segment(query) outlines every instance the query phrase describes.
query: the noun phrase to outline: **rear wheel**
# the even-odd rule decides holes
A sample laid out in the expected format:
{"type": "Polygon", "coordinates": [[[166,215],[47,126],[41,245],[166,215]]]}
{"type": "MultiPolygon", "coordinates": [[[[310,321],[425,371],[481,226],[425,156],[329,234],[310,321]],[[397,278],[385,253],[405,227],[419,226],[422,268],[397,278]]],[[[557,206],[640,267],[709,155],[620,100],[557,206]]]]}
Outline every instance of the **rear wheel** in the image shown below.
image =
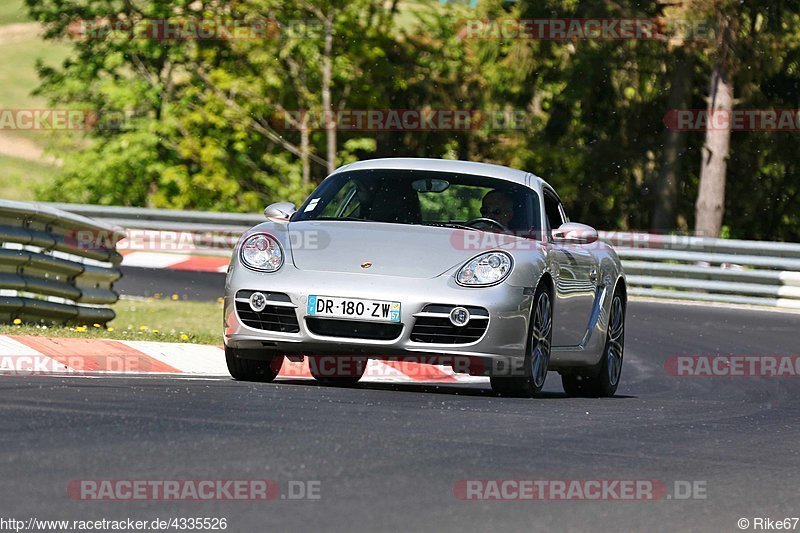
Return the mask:
{"type": "Polygon", "coordinates": [[[599,364],[583,371],[562,375],[562,385],[566,393],[571,396],[586,397],[612,397],[616,392],[620,379],[623,361],[625,316],[625,305],[622,292],[618,289],[613,296],[606,343],[603,356],[599,364]]]}
{"type": "Polygon", "coordinates": [[[312,375],[318,382],[334,385],[351,385],[357,383],[361,378],[365,372],[368,362],[368,358],[364,357],[345,357],[323,356],[309,359],[309,368],[312,375]]]}
{"type": "Polygon", "coordinates": [[[264,356],[263,352],[256,352],[245,350],[239,350],[225,346],[226,361],[229,372],[234,379],[243,381],[266,382],[272,382],[278,374],[283,363],[284,357],[279,355],[270,355],[264,356]],[[247,358],[248,355],[254,358],[247,358]]]}
{"type": "Polygon", "coordinates": [[[530,397],[540,392],[545,382],[549,366],[552,334],[552,301],[549,293],[544,285],[540,285],[535,294],[534,301],[534,306],[531,313],[530,337],[522,375],[509,377],[503,376],[491,376],[491,388],[497,393],[502,395],[522,397],[530,397]]]}

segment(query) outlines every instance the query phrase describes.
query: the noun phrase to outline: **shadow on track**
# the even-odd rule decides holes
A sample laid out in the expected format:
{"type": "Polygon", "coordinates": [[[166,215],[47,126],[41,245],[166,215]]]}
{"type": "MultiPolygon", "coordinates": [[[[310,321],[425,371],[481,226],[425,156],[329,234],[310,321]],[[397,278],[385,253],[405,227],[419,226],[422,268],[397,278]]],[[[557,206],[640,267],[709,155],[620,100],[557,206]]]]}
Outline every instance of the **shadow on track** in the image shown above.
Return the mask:
{"type": "MultiPolygon", "coordinates": [[[[329,389],[369,390],[437,394],[476,397],[492,397],[499,398],[503,397],[494,392],[486,385],[470,383],[455,384],[451,383],[435,384],[361,382],[354,385],[333,385],[322,383],[313,380],[279,379],[272,383],[283,385],[313,387],[329,389]]],[[[544,391],[536,395],[535,399],[566,399],[571,398],[564,392],[544,391]]],[[[610,399],[635,399],[637,396],[617,395],[610,399]]]]}

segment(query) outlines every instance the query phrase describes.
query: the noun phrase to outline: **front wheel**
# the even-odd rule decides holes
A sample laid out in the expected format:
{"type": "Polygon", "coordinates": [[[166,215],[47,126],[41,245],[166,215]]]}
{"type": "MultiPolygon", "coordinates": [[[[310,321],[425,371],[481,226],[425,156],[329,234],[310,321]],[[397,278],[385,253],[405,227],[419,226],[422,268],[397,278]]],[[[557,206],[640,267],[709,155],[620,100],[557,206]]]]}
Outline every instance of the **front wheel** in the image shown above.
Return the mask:
{"type": "Polygon", "coordinates": [[[231,348],[225,346],[225,351],[226,361],[229,372],[235,380],[261,382],[272,382],[278,374],[282,365],[284,356],[274,355],[264,357],[263,354],[258,354],[259,359],[247,359],[248,351],[231,348]]]}
{"type": "Polygon", "coordinates": [[[613,397],[618,387],[623,363],[625,316],[625,304],[621,291],[616,290],[612,300],[607,337],[603,355],[599,364],[583,372],[579,371],[574,373],[562,375],[562,385],[565,392],[570,396],[585,397],[613,397]]]}
{"type": "Polygon", "coordinates": [[[522,375],[510,377],[502,376],[492,376],[490,380],[493,391],[501,395],[523,397],[530,397],[540,392],[544,385],[549,367],[552,333],[552,303],[550,295],[546,288],[540,285],[536,292],[534,299],[534,306],[531,313],[530,335],[522,375]]]}

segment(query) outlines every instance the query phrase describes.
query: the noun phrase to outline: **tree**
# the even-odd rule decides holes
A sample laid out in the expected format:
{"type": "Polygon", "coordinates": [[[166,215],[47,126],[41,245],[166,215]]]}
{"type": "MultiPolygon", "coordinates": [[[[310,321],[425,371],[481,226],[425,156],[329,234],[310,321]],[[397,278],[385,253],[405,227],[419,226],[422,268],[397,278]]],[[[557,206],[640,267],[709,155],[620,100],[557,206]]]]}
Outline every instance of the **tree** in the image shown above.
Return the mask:
{"type": "Polygon", "coordinates": [[[739,13],[738,2],[725,1],[715,3],[714,7],[717,11],[717,33],[714,50],[714,64],[710,78],[707,105],[708,125],[703,146],[699,188],[696,206],[695,234],[703,236],[716,237],[720,235],[724,213],[727,163],[730,149],[731,120],[718,121],[711,118],[718,114],[724,117],[731,117],[734,103],[734,84],[736,47],[739,22],[739,13]]]}
{"type": "MultiPolygon", "coordinates": [[[[664,232],[675,229],[678,209],[678,197],[682,178],[681,173],[686,166],[683,162],[686,152],[687,133],[675,128],[666,128],[663,133],[663,140],[659,162],[659,171],[654,193],[655,197],[652,221],[652,230],[664,232]]],[[[694,62],[693,54],[678,46],[674,51],[674,58],[670,80],[668,110],[687,109],[692,95],[692,77],[694,62]]]]}
{"type": "Polygon", "coordinates": [[[316,178],[324,176],[338,164],[374,148],[374,142],[351,134],[338,141],[335,122],[325,122],[323,150],[317,150],[318,134],[305,126],[296,131],[274,124],[284,110],[330,111],[364,99],[350,91],[351,86],[371,87],[373,73],[382,74],[381,70],[372,68],[386,44],[393,11],[378,0],[281,2],[273,0],[195,2],[191,0],[85,4],[82,0],[28,0],[30,14],[47,27],[46,38],[69,38],[78,21],[101,27],[123,21],[167,21],[180,25],[196,21],[271,21],[283,30],[253,39],[140,38],[129,26],[118,32],[100,32],[74,41],[74,55],[59,69],[40,69],[42,84],[38,91],[56,103],[92,110],[105,124],[108,116],[125,117],[118,125],[90,130],[86,139],[71,139],[63,153],[64,169],[55,186],[41,192],[41,198],[114,204],[243,211],[257,211],[272,200],[302,201],[313,185],[313,164],[321,163],[316,178]],[[303,31],[303,27],[321,19],[323,32],[303,31]],[[292,61],[298,70],[290,73],[292,61]],[[326,151],[324,159],[315,153],[326,151]]]}
{"type": "Polygon", "coordinates": [[[501,164],[536,172],[557,187],[572,219],[608,229],[696,229],[715,236],[724,222],[726,235],[800,240],[800,190],[796,157],[800,142],[792,133],[664,130],[663,117],[670,108],[800,108],[800,0],[767,3],[751,0],[647,0],[643,2],[565,2],[561,0],[482,0],[474,10],[466,5],[376,0],[145,0],[118,3],[81,0],[27,0],[32,16],[44,24],[47,38],[69,39],[75,22],[144,19],[269,21],[275,31],[260,39],[140,39],[125,34],[73,40],[73,55],[58,69],[41,69],[40,92],[58,106],[92,110],[105,126],[65,140],[59,155],[66,163],[53,185],[40,192],[41,199],[212,210],[255,211],[275,200],[300,201],[335,166],[365,157],[402,156],[460,158],[501,164]],[[464,20],[512,19],[665,19],[671,23],[721,21],[723,28],[711,43],[653,39],[463,39],[464,20]],[[489,119],[482,126],[462,131],[353,131],[329,119],[336,110],[470,110],[489,119]],[[494,114],[523,119],[513,123],[493,122],[494,114]]]}

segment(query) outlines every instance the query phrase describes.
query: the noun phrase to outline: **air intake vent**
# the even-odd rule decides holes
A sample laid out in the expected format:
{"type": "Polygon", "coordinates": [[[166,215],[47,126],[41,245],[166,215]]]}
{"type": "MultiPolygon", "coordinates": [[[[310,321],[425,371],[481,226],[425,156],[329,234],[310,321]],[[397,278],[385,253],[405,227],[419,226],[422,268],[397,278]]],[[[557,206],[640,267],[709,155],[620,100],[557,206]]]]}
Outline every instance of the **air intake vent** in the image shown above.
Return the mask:
{"type": "Polygon", "coordinates": [[[425,307],[422,312],[415,315],[416,319],[410,338],[413,342],[447,344],[468,344],[479,340],[484,334],[487,328],[489,320],[489,314],[486,309],[478,307],[466,307],[470,314],[470,321],[463,326],[454,326],[450,320],[450,311],[456,306],[431,304],[425,307]]]}
{"type": "Polygon", "coordinates": [[[281,293],[265,292],[261,291],[267,299],[267,306],[260,312],[255,312],[251,307],[249,301],[251,295],[257,291],[249,290],[241,290],[236,293],[235,304],[236,310],[240,320],[246,326],[257,329],[287,333],[296,333],[300,331],[295,309],[288,295],[281,293]]]}
{"type": "Polygon", "coordinates": [[[381,323],[357,321],[324,318],[306,317],[306,324],[311,333],[324,336],[376,340],[393,340],[400,336],[404,325],[400,323],[381,323]]]}

